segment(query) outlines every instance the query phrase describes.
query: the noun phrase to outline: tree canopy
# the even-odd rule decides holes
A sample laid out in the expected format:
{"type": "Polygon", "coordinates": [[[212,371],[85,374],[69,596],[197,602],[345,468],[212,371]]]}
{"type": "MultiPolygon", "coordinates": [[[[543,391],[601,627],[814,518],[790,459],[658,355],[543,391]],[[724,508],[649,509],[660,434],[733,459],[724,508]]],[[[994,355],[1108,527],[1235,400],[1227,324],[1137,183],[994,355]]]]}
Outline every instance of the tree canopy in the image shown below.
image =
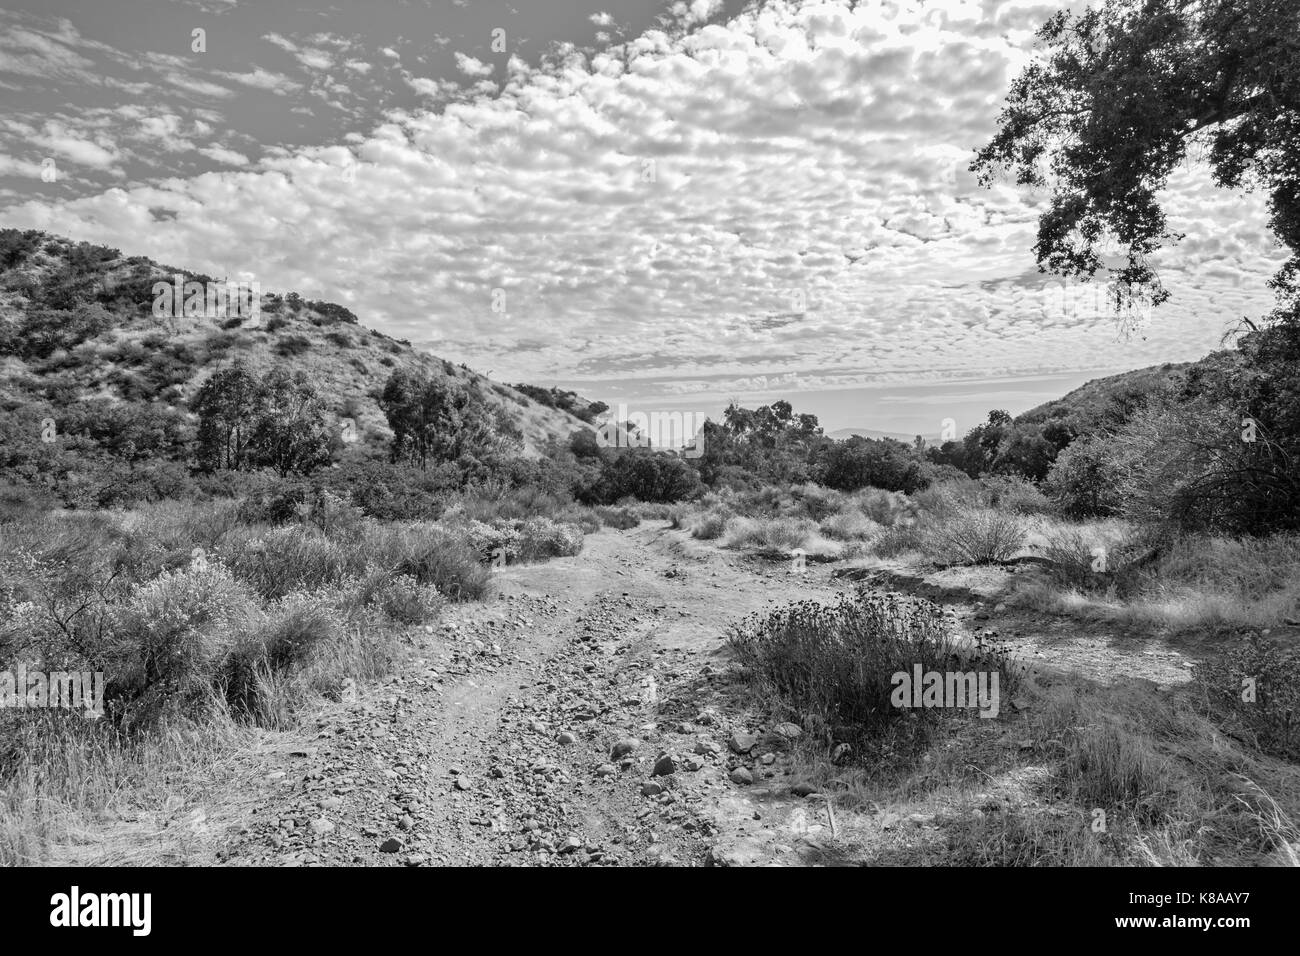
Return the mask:
{"type": "Polygon", "coordinates": [[[1271,230],[1292,253],[1271,284],[1292,309],[1300,296],[1300,5],[1293,0],[1109,0],[1080,14],[1057,13],[1039,30],[1045,55],[1025,69],[1012,86],[994,138],[980,150],[971,168],[986,185],[1002,172],[1013,172],[1018,183],[1052,189],[1050,207],[1040,215],[1035,254],[1042,269],[1060,274],[1092,277],[1103,267],[1113,274],[1117,308],[1130,297],[1158,304],[1168,297],[1148,259],[1158,249],[1182,237],[1170,232],[1158,193],[1189,150],[1203,148],[1219,187],[1267,191],[1271,230]],[[1122,267],[1104,263],[1103,248],[1111,239],[1124,250],[1122,267]]]}

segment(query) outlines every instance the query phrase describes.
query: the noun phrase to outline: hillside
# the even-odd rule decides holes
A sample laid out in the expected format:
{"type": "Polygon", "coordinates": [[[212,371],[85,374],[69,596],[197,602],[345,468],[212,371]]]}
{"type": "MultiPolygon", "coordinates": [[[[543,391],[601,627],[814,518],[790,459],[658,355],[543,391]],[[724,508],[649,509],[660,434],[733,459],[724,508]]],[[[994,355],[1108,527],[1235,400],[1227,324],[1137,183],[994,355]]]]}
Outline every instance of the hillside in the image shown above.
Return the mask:
{"type": "Polygon", "coordinates": [[[1117,425],[1125,421],[1136,407],[1155,391],[1166,385],[1180,385],[1188,370],[1214,357],[1210,356],[1197,363],[1167,363],[1092,380],[1061,397],[1028,410],[1015,418],[1016,425],[1045,425],[1055,422],[1069,422],[1077,434],[1088,434],[1100,428],[1117,425]]]}
{"type": "MultiPolygon", "coordinates": [[[[216,370],[238,360],[259,374],[273,366],[305,372],[341,423],[350,419],[362,444],[379,447],[392,435],[375,397],[394,370],[410,369],[454,379],[486,403],[501,409],[521,431],[525,455],[536,456],[550,439],[564,439],[587,424],[577,415],[426,353],[361,324],[349,310],[334,304],[263,292],[257,316],[238,317],[217,308],[209,315],[155,317],[153,285],[181,273],[187,281],[210,282],[210,277],[106,248],[33,231],[0,230],[0,411],[9,412],[45,405],[56,420],[71,402],[91,402],[121,409],[144,403],[154,410],[188,416],[188,403],[205,380],[216,370]]],[[[590,404],[579,400],[570,407],[582,415],[590,404]]]]}

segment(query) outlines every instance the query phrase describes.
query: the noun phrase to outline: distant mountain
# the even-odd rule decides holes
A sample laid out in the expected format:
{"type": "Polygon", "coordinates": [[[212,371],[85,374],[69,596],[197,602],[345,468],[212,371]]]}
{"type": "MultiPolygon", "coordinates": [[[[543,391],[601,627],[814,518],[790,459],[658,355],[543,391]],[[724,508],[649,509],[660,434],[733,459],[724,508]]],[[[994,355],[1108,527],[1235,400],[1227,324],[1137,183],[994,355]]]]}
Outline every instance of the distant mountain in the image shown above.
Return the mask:
{"type": "Polygon", "coordinates": [[[397,369],[413,369],[459,381],[475,399],[502,409],[521,431],[525,454],[537,455],[549,439],[566,440],[573,431],[588,427],[587,401],[571,394],[529,388],[530,394],[415,349],[406,342],[365,327],[351,311],[334,303],[305,300],[296,294],[261,294],[255,318],[250,307],[241,318],[231,304],[197,315],[157,314],[155,284],[181,279],[226,288],[223,281],[108,248],[41,233],[0,229],[0,414],[41,411],[57,422],[72,405],[125,406],[189,419],[188,402],[211,373],[237,360],[259,374],[274,365],[305,372],[338,420],[351,420],[357,437],[368,444],[384,444],[391,435],[376,398],[388,377],[397,369]]]}

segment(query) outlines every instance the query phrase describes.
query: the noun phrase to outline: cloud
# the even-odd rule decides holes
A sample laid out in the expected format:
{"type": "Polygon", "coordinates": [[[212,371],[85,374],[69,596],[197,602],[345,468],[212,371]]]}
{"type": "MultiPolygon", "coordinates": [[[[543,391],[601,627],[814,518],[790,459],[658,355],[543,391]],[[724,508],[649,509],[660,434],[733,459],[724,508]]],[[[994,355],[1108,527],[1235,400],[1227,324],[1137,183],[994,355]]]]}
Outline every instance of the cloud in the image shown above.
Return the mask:
{"type": "Polygon", "coordinates": [[[471,77],[483,77],[490,76],[494,70],[492,64],[484,62],[456,51],[455,58],[458,70],[471,77]]]}
{"type": "MultiPolygon", "coordinates": [[[[8,208],[6,221],[104,242],[211,272],[252,271],[265,286],[339,301],[387,332],[516,380],[568,380],[604,397],[637,385],[669,394],[715,389],[851,388],[878,381],[909,382],[1138,365],[1196,357],[1215,346],[1225,322],[1266,310],[1278,252],[1268,237],[1262,199],[1216,191],[1203,169],[1180,172],[1169,184],[1170,227],[1194,236],[1156,262],[1175,297],[1127,341],[1088,295],[1061,295],[1033,267],[1035,220],[1044,198],[1008,183],[981,189],[966,169],[972,147],[991,135],[1000,105],[1050,5],[984,1],[975,19],[955,5],[936,18],[831,0],[764,3],[726,20],[718,4],[700,0],[671,6],[673,22],[597,53],[562,47],[540,67],[513,57],[497,84],[491,64],[457,53],[462,83],[392,71],[427,105],[387,111],[373,127],[333,145],[263,150],[254,169],[245,158],[185,128],[207,159],[240,167],[109,191],[63,203],[29,202],[8,208]],[[175,210],[175,218],[157,221],[153,208],[175,210]]],[[[295,55],[310,46],[342,58],[340,38],[291,39],[268,33],[266,40],[295,55]]],[[[312,92],[335,104],[348,88],[317,75],[312,92]]],[[[80,141],[113,154],[114,145],[82,131],[80,141]]]]}
{"type": "Polygon", "coordinates": [[[301,90],[302,86],[284,74],[266,70],[260,67],[255,67],[250,71],[241,73],[229,72],[222,72],[215,74],[224,79],[250,87],[259,89],[268,90],[279,95],[286,95],[301,90]]]}
{"type": "Polygon", "coordinates": [[[249,158],[242,154],[222,147],[215,146],[198,149],[199,153],[220,164],[231,166],[245,166],[250,164],[249,158]]]}

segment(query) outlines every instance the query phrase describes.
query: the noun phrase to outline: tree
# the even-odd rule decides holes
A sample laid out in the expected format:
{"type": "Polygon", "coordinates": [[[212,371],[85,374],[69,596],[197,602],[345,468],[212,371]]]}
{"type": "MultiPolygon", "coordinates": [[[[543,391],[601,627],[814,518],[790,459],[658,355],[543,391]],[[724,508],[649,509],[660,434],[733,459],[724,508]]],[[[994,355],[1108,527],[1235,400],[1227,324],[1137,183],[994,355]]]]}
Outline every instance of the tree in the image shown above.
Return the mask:
{"type": "Polygon", "coordinates": [[[398,370],[390,376],[379,398],[379,403],[394,434],[391,447],[392,461],[409,460],[425,467],[429,461],[453,461],[464,455],[482,457],[497,451],[517,440],[517,436],[503,434],[501,422],[493,415],[484,401],[453,380],[442,377],[431,377],[408,370],[398,370]]]}
{"type": "Polygon", "coordinates": [[[250,446],[257,428],[262,407],[262,391],[256,378],[239,362],[213,374],[198,390],[190,405],[192,411],[199,416],[197,459],[201,468],[210,470],[222,468],[236,470],[253,465],[250,446]]]}
{"type": "Polygon", "coordinates": [[[1113,270],[1116,305],[1142,297],[1156,305],[1168,298],[1147,258],[1164,244],[1182,237],[1169,232],[1158,196],[1171,171],[1182,161],[1193,143],[1204,143],[1217,185],[1230,189],[1259,185],[1269,192],[1270,228],[1293,253],[1270,284],[1285,298],[1300,298],[1300,23],[1300,6],[1293,0],[1110,0],[1077,16],[1064,11],[1050,18],[1038,33],[1046,54],[1023,71],[1011,89],[995,135],[970,166],[986,185],[1001,171],[1012,170],[1020,184],[1053,187],[1051,206],[1040,217],[1035,253],[1041,269],[1091,278],[1102,267],[1101,246],[1111,236],[1126,249],[1125,265],[1113,270]]]}
{"type": "Polygon", "coordinates": [[[855,435],[841,442],[833,442],[828,446],[820,475],[820,483],[840,491],[851,491],[870,486],[892,491],[914,492],[927,485],[928,479],[912,447],[895,440],[886,438],[877,440],[855,435]]]}
{"type": "Polygon", "coordinates": [[[324,407],[303,371],[291,374],[281,368],[273,368],[260,383],[260,407],[252,444],[255,457],[258,463],[275,469],[282,478],[292,474],[306,474],[329,462],[330,435],[324,407]]]}

